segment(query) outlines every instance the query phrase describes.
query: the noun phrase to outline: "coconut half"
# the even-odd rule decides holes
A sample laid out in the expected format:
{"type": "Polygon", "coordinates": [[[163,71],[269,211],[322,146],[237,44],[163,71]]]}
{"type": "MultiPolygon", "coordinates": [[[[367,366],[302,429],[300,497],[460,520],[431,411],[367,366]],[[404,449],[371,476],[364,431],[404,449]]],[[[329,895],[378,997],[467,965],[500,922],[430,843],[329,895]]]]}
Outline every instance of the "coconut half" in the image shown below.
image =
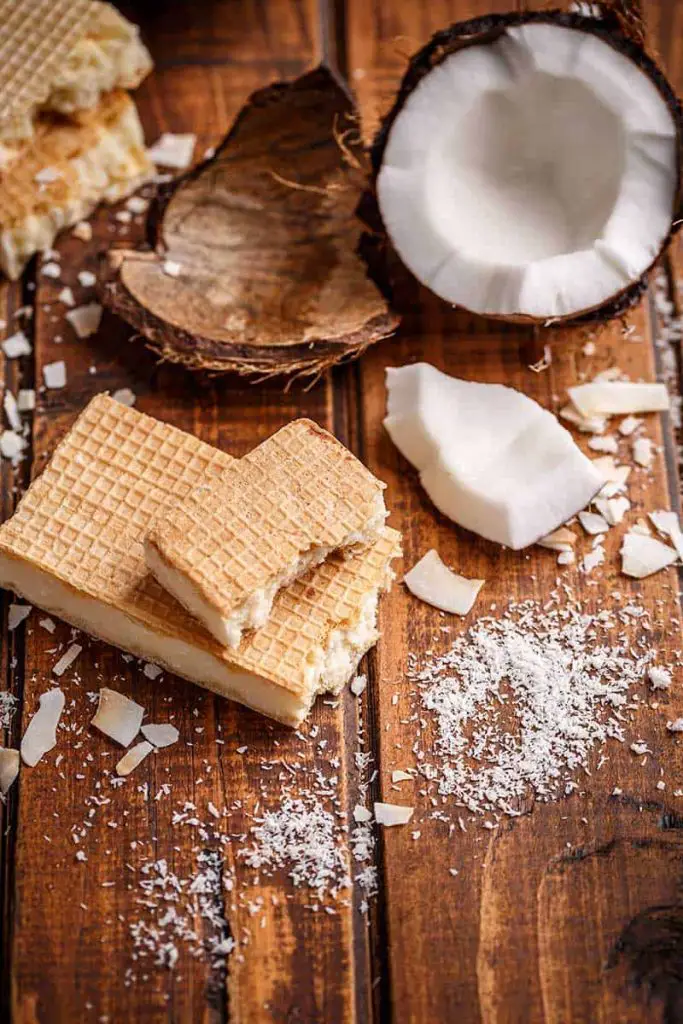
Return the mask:
{"type": "Polygon", "coordinates": [[[661,253],[680,218],[681,112],[669,84],[639,44],[627,36],[614,14],[598,18],[553,11],[497,15],[471,20],[439,33],[411,61],[396,102],[383,125],[373,150],[378,205],[388,234],[403,262],[424,285],[446,300],[479,314],[541,322],[615,313],[640,293],[642,277],[661,253]]]}
{"type": "Polygon", "coordinates": [[[232,371],[263,376],[292,373],[316,374],[329,365],[359,354],[370,344],[391,334],[398,323],[358,251],[366,228],[355,212],[367,187],[366,159],[356,137],[355,110],[351,97],[328,69],[321,67],[288,84],[277,83],[253,94],[212,158],[162,190],[148,217],[150,250],[113,250],[101,288],[104,302],[131,324],[164,359],[198,370],[232,371]]]}
{"type": "Polygon", "coordinates": [[[422,485],[438,509],[458,524],[490,540],[515,549],[526,547],[553,532],[589,504],[605,483],[605,476],[580,450],[555,417],[531,399],[507,386],[458,380],[425,363],[387,369],[388,407],[384,425],[397,448],[419,471],[422,485]]]}

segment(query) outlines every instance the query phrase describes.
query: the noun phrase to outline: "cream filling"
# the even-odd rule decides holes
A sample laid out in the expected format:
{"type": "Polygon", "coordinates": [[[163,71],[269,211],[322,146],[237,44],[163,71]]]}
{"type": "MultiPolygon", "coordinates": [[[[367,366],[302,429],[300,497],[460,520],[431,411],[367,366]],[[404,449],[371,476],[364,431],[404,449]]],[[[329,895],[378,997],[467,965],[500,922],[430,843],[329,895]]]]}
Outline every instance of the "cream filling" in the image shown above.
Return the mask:
{"type": "MultiPolygon", "coordinates": [[[[304,692],[296,693],[256,673],[243,670],[219,657],[199,644],[158,632],[133,618],[118,608],[75,591],[54,577],[21,561],[0,554],[0,586],[12,591],[32,604],[113,645],[121,648],[140,658],[157,663],[172,673],[236,701],[292,727],[300,726],[318,694],[330,690],[338,692],[362,656],[377,639],[375,620],[380,587],[374,587],[363,597],[356,626],[330,633],[326,648],[315,653],[310,669],[304,675],[304,692]],[[342,675],[348,665],[348,675],[342,675]]],[[[387,585],[393,575],[387,565],[387,585]]]]}
{"type": "Polygon", "coordinates": [[[153,169],[145,156],[143,132],[135,106],[132,102],[123,112],[115,127],[109,132],[104,131],[101,139],[93,148],[73,159],[71,163],[77,174],[78,182],[68,200],[54,206],[41,214],[29,214],[24,221],[0,231],[0,267],[10,279],[18,278],[28,260],[34,253],[51,247],[58,232],[89,216],[100,201],[114,203],[134,191],[152,175],[153,169]]]}
{"type": "Polygon", "coordinates": [[[375,542],[383,529],[387,514],[381,494],[377,513],[368,521],[364,530],[348,533],[339,546],[316,545],[312,547],[264,586],[255,590],[227,616],[223,615],[215,603],[207,598],[189,577],[161,557],[155,546],[149,541],[145,541],[145,558],[149,568],[164,588],[176,598],[195,618],[199,619],[217,640],[223,645],[233,649],[239,646],[243,631],[257,629],[263,626],[270,616],[274,600],[278,592],[324,561],[334,551],[343,549],[350,555],[375,542]]]}

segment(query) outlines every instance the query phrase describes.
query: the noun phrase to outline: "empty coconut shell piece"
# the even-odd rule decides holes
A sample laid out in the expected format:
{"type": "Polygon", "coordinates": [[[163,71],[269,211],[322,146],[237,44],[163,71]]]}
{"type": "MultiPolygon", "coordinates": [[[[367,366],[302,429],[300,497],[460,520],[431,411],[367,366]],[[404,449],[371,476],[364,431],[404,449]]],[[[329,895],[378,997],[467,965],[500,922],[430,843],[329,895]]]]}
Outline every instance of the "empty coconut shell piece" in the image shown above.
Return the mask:
{"type": "Polygon", "coordinates": [[[161,192],[149,215],[148,232],[151,251],[113,250],[102,298],[114,311],[132,324],[165,359],[199,370],[240,372],[245,374],[318,373],[327,366],[356,355],[372,343],[391,334],[398,323],[357,252],[365,229],[355,212],[367,183],[362,150],[350,137],[359,134],[351,98],[329,70],[321,67],[288,84],[278,83],[253,94],[213,157],[161,192]]]}
{"type": "Polygon", "coordinates": [[[616,3],[600,5],[600,17],[549,11],[504,14],[472,19],[440,32],[411,60],[397,98],[372,148],[377,202],[388,237],[403,263],[421,282],[446,301],[487,316],[539,323],[587,319],[604,320],[622,311],[641,293],[645,274],[661,254],[681,219],[681,107],[659,68],[641,47],[638,28],[619,16],[616,3]]]}

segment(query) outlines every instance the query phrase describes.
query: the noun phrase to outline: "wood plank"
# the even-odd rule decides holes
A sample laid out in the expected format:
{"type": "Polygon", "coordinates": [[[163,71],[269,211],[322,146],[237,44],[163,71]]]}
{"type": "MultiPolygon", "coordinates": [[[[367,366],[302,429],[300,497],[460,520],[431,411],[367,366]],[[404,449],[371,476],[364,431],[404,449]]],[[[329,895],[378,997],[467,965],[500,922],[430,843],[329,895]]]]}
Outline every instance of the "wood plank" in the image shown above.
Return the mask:
{"type": "MultiPolygon", "coordinates": [[[[384,368],[424,359],[458,377],[511,384],[555,411],[579,373],[590,376],[615,363],[635,379],[655,377],[648,311],[639,308],[628,320],[645,342],[627,343],[618,324],[597,335],[595,356],[584,356],[582,331],[555,334],[551,370],[535,375],[523,363],[527,333],[450,310],[417,287],[404,304],[409,311],[397,338],[365,354],[360,379],[365,451],[370,467],[387,482],[393,525],[403,531],[406,568],[433,546],[464,575],[488,580],[476,610],[444,640],[442,616],[396,587],[382,609],[383,638],[372,671],[383,683],[372,692],[382,798],[418,806],[410,828],[390,830],[383,839],[388,955],[384,1000],[404,1021],[638,1021],[659,1019],[663,1003],[670,1014],[678,1005],[667,965],[655,954],[656,944],[669,928],[680,927],[678,896],[680,845],[680,801],[672,795],[682,768],[681,748],[666,735],[665,722],[681,712],[681,695],[674,692],[653,709],[639,711],[628,734],[646,739],[654,754],[642,766],[625,745],[610,743],[604,768],[581,782],[582,795],[533,807],[532,812],[487,831],[480,820],[467,820],[464,834],[457,828],[458,808],[438,801],[438,808],[457,825],[452,835],[447,822],[431,818],[431,804],[416,791],[425,785],[402,784],[399,795],[391,784],[391,770],[412,766],[415,706],[405,681],[409,651],[422,663],[426,651],[441,652],[484,611],[504,609],[511,598],[544,601],[560,573],[551,554],[535,548],[523,555],[507,552],[461,531],[436,514],[409,467],[392,446],[381,425],[385,407],[384,368]],[[632,982],[636,965],[655,999],[649,1007],[632,982]],[[656,907],[668,907],[661,921],[656,907]],[[656,789],[662,776],[667,790],[656,789]]],[[[432,31],[456,19],[484,12],[477,3],[420,4],[352,2],[349,13],[349,69],[366,118],[372,123],[388,103],[403,66],[403,39],[426,41],[432,31]]],[[[588,611],[611,606],[615,589],[640,602],[652,613],[661,661],[671,661],[681,645],[677,577],[674,571],[635,584],[618,574],[616,553],[623,527],[612,531],[605,570],[597,587],[571,568],[562,573],[588,611]]],[[[669,488],[662,453],[651,476],[637,472],[630,491],[636,510],[668,508],[669,488]]],[[[648,435],[662,445],[669,425],[648,417],[648,435]]]]}
{"type": "MultiPolygon", "coordinates": [[[[355,710],[318,705],[301,737],[171,677],[150,682],[138,665],[107,646],[78,637],[85,650],[60,682],[67,696],[66,726],[73,731],[34,771],[23,770],[14,798],[19,808],[11,929],[12,1021],[79,1020],[134,1021],[308,1020],[351,1021],[364,1012],[367,955],[362,918],[340,899],[332,914],[310,909],[315,895],[290,883],[284,870],[256,885],[253,872],[211,833],[247,833],[257,806],[278,807],[288,772],[263,762],[281,760],[297,766],[289,787],[294,794],[321,787],[316,777],[331,778],[329,807],[345,813],[355,802],[351,784],[355,710]],[[149,960],[132,965],[136,980],[129,984],[126,972],[131,966],[130,923],[140,917],[140,864],[163,857],[178,878],[190,877],[204,848],[226,857],[221,878],[234,886],[213,893],[210,906],[225,919],[238,949],[212,970],[205,959],[193,960],[181,942],[179,963],[173,974],[149,960]],[[135,697],[148,711],[150,721],[174,717],[182,742],[144,763],[120,790],[112,788],[104,772],[116,762],[114,746],[86,727],[92,709],[86,694],[106,684],[135,697]],[[196,816],[214,827],[209,831],[172,825],[173,815],[188,800],[197,806],[196,816]],[[86,821],[85,837],[75,846],[69,832],[86,821]],[[230,815],[213,824],[208,802],[230,815]],[[91,798],[103,795],[112,800],[100,809],[91,798]],[[172,786],[168,795],[153,799],[164,782],[172,786]],[[87,863],[75,861],[76,849],[86,851],[87,863]],[[149,799],[138,788],[148,785],[149,799]]],[[[96,338],[78,343],[53,309],[61,284],[71,284],[79,302],[85,297],[75,277],[79,269],[96,269],[98,251],[110,243],[112,218],[104,211],[96,216],[93,242],[87,246],[67,235],[58,243],[64,270],[60,284],[38,277],[36,374],[54,359],[66,360],[68,388],[42,394],[35,420],[36,473],[87,400],[99,390],[130,386],[138,395],[137,406],[240,456],[295,415],[306,415],[332,428],[334,412],[330,377],[306,392],[299,384],[284,394],[280,382],[252,386],[232,379],[200,381],[176,367],[158,365],[123,324],[108,316],[96,338]]],[[[245,1],[148,10],[144,28],[160,67],[137,94],[148,140],[154,140],[162,130],[198,132],[198,152],[218,141],[248,93],[276,76],[300,72],[316,60],[318,41],[316,4],[279,1],[265,6],[245,1]]],[[[50,682],[52,666],[72,635],[61,622],[52,636],[39,627],[34,614],[26,631],[24,726],[50,682]]]]}

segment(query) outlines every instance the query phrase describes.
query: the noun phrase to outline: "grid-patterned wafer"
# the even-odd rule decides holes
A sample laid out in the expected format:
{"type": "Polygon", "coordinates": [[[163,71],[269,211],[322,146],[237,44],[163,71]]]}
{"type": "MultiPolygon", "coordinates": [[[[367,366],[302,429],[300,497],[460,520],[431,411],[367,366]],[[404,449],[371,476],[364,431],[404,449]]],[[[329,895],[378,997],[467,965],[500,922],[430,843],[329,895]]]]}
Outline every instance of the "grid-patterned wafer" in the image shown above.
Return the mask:
{"type": "Polygon", "coordinates": [[[231,467],[218,480],[206,482],[154,523],[146,541],[147,564],[162,584],[225,645],[238,646],[242,631],[261,627],[268,618],[276,593],[323,561],[333,550],[367,546],[378,539],[387,515],[382,494],[384,485],[335,438],[310,420],[300,419],[288,424],[231,467]]]}
{"type": "Polygon", "coordinates": [[[32,484],[12,518],[0,528],[0,585],[95,635],[293,726],[301,722],[319,691],[340,689],[363,653],[376,641],[375,612],[379,592],[391,582],[390,560],[397,554],[399,535],[389,529],[368,551],[347,560],[334,556],[278,595],[269,622],[233,652],[221,647],[158,583],[145,566],[143,541],[153,519],[204,480],[219,477],[235,460],[192,436],[100,395],[92,400],[58,448],[42,475],[32,484]]]}
{"type": "Polygon", "coordinates": [[[115,91],[105,95],[97,107],[71,120],[46,116],[39,118],[32,138],[7,151],[6,159],[0,170],[0,268],[11,278],[17,278],[33,252],[50,247],[59,230],[89,215],[100,200],[115,202],[136,188],[155,172],[146,154],[142,129],[135,105],[126,92],[115,91]]]}
{"type": "Polygon", "coordinates": [[[91,12],[91,0],[0,0],[0,119],[8,120],[45,99],[60,65],[64,63],[73,46],[85,32],[91,12]]]}

